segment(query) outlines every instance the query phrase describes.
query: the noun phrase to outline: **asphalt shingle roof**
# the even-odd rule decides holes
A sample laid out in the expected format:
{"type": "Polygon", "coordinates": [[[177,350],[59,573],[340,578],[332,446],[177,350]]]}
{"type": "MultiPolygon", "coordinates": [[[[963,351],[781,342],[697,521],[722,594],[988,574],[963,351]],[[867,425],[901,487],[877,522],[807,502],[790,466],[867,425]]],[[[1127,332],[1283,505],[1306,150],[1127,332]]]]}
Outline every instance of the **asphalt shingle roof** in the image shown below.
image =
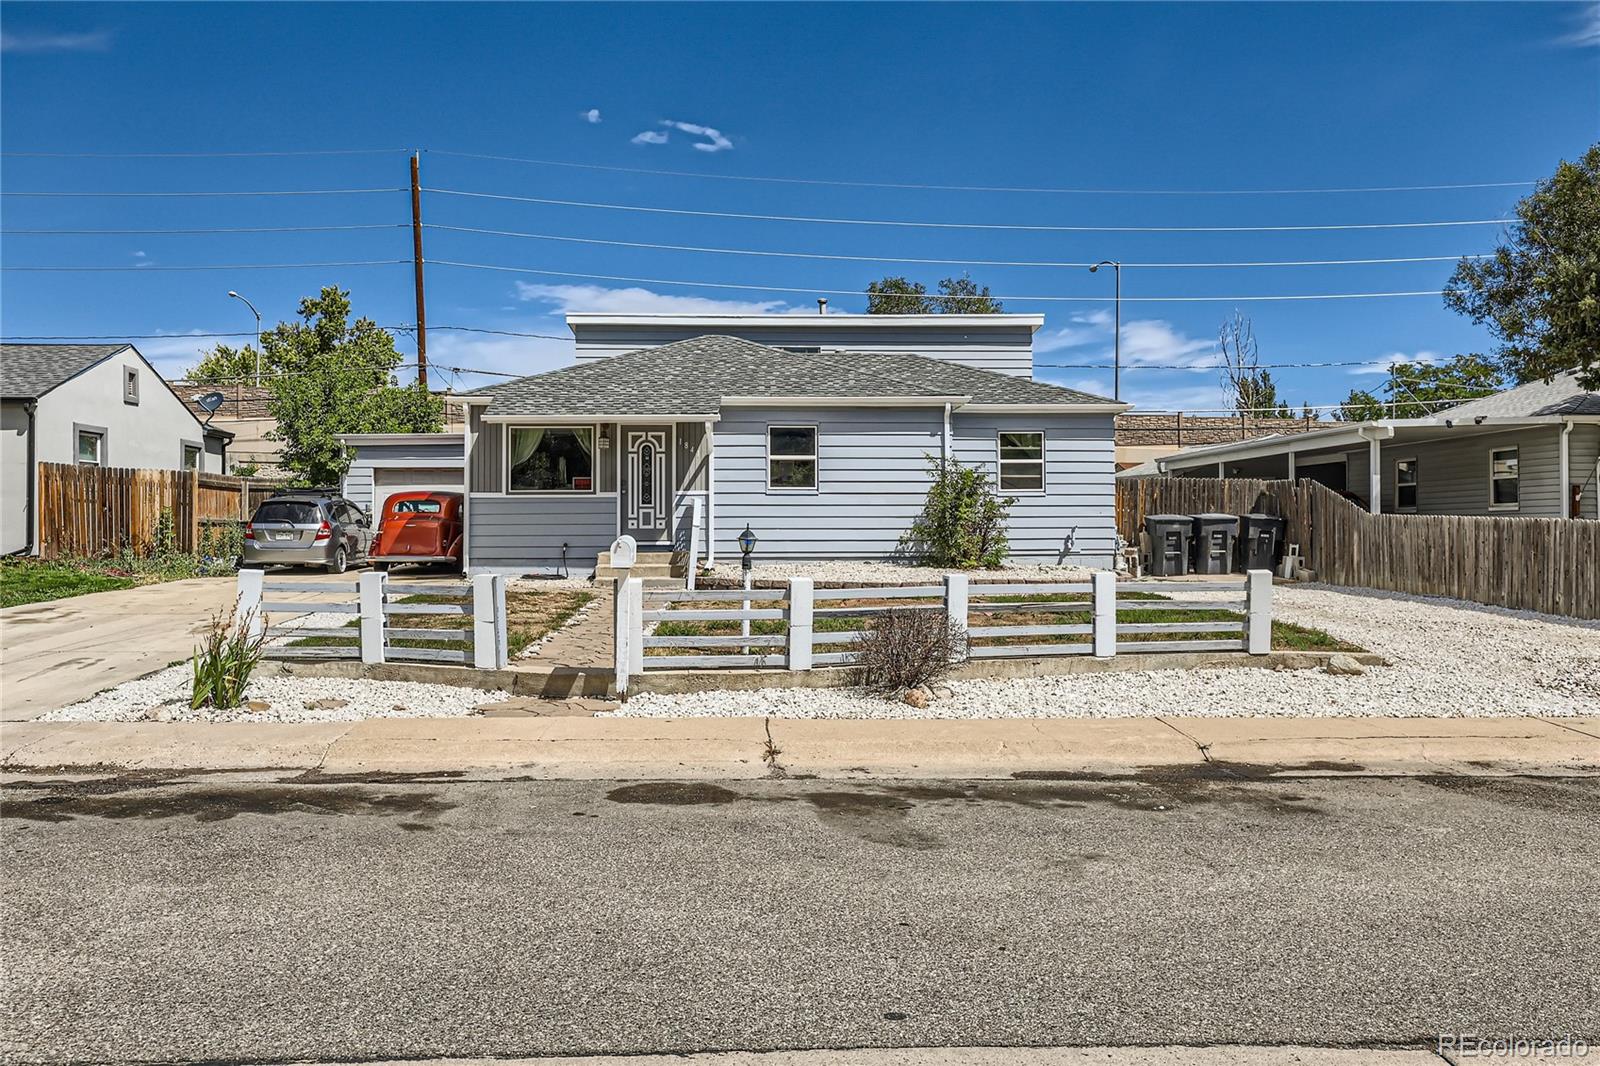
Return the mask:
{"type": "Polygon", "coordinates": [[[490,415],[710,415],[718,413],[722,396],[894,398],[970,396],[973,403],[1067,405],[1113,402],[1108,399],[1058,386],[911,354],[795,353],[728,336],[707,335],[472,390],[469,395],[491,397],[490,415]]]}
{"type": "Polygon", "coordinates": [[[130,346],[126,344],[35,344],[7,343],[0,346],[0,396],[10,399],[36,399],[92,365],[130,346]]]}
{"type": "Polygon", "coordinates": [[[1600,393],[1585,390],[1578,385],[1576,370],[1557,374],[1548,382],[1538,380],[1441,411],[1439,415],[1455,420],[1483,417],[1509,418],[1559,415],[1600,415],[1600,393]]]}

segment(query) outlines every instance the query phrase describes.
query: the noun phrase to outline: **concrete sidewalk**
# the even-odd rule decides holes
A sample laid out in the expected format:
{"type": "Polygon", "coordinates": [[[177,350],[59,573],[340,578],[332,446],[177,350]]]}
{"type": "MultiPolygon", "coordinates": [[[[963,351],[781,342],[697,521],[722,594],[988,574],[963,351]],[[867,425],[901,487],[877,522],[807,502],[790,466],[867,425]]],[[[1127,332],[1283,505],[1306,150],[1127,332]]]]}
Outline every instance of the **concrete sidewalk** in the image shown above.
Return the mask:
{"type": "Polygon", "coordinates": [[[628,719],[567,718],[376,719],[350,723],[274,724],[10,722],[0,728],[0,769],[16,771],[99,767],[141,770],[311,770],[328,774],[441,773],[548,779],[752,779],[777,774],[843,779],[908,778],[997,778],[1132,774],[1167,768],[1204,768],[1220,773],[1481,774],[1583,775],[1600,773],[1600,718],[1388,719],[1131,718],[946,721],[801,720],[748,718],[628,719]]]}
{"type": "Polygon", "coordinates": [[[1285,1046],[1233,1046],[1189,1047],[1011,1048],[933,1048],[747,1052],[712,1052],[684,1055],[592,1056],[510,1060],[446,1059],[377,1062],[371,1066],[1430,1066],[1442,1066],[1451,1061],[1427,1049],[1326,1048],[1285,1046]]]}

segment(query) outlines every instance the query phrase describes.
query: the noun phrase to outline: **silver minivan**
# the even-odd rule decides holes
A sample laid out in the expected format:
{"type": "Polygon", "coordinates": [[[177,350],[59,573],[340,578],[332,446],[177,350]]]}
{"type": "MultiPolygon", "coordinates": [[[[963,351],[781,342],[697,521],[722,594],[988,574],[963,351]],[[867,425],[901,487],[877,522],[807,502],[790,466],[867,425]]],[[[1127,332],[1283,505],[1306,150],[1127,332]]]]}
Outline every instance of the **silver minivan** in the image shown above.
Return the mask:
{"type": "Polygon", "coordinates": [[[342,497],[310,493],[287,493],[274,496],[261,504],[245,528],[243,558],[244,566],[294,565],[323,567],[331,574],[343,573],[349,566],[367,562],[373,536],[370,520],[358,505],[342,497]]]}

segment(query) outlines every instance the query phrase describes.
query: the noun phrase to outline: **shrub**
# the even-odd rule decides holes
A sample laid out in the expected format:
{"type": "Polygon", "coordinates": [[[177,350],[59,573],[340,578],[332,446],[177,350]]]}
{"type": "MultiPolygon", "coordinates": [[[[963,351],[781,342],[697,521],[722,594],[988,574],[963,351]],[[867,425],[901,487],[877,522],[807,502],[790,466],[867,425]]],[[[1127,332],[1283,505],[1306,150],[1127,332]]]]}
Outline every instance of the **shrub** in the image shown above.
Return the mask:
{"type": "Polygon", "coordinates": [[[928,566],[962,569],[999,566],[1004,562],[1007,546],[1005,527],[1010,507],[1016,502],[1014,497],[999,497],[991,477],[981,468],[929,456],[934,481],[928,491],[923,510],[899,544],[901,552],[928,566]]]}
{"type": "Polygon", "coordinates": [[[946,674],[965,653],[966,639],[964,629],[941,610],[898,608],[879,615],[857,639],[852,650],[857,654],[852,680],[861,687],[876,693],[892,693],[932,683],[946,674]]]}
{"type": "Polygon", "coordinates": [[[237,620],[231,609],[225,617],[220,611],[213,615],[203,644],[196,649],[193,660],[193,683],[190,707],[197,708],[209,705],[219,709],[230,709],[239,706],[252,673],[262,659],[266,631],[254,636],[250,634],[251,614],[237,620]]]}

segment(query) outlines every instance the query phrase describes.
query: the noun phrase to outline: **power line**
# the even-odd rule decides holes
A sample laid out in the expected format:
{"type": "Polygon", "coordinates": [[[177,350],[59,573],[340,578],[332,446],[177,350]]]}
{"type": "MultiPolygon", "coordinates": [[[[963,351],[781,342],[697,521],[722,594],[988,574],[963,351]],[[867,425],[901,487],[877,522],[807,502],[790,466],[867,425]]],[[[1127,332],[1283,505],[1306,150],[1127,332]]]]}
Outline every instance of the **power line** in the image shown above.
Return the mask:
{"type": "Polygon", "coordinates": [[[152,153],[148,152],[122,153],[79,152],[20,152],[10,151],[0,152],[0,157],[35,158],[93,158],[116,159],[149,158],[245,158],[389,154],[412,151],[404,148],[388,149],[334,149],[312,150],[152,153]]]}
{"type": "Polygon", "coordinates": [[[143,229],[0,229],[0,235],[8,236],[21,235],[56,236],[83,235],[194,235],[272,233],[322,232],[407,228],[405,223],[372,223],[312,226],[250,227],[143,229]]]}
{"type": "Polygon", "coordinates": [[[329,196],[336,195],[355,195],[400,192],[409,191],[401,188],[355,188],[351,189],[215,191],[24,191],[0,190],[0,196],[15,197],[70,197],[81,198],[104,197],[142,197],[165,198],[203,197],[329,196]]]}
{"type": "MultiPolygon", "coordinates": [[[[644,284],[772,292],[854,296],[866,295],[862,291],[825,288],[694,281],[544,270],[540,269],[433,259],[431,265],[556,277],[644,284]]],[[[1427,290],[1384,292],[1242,296],[1161,296],[1123,297],[1123,302],[1236,302],[1293,301],[1427,296],[1438,297],[1442,290],[1427,290]]],[[[1019,302],[1083,303],[1108,303],[1114,300],[1113,296],[994,295],[992,299],[1019,302]]]]}
{"type": "Polygon", "coordinates": [[[430,188],[423,190],[431,194],[618,211],[746,220],[888,227],[1049,232],[1147,233],[1299,232],[1357,230],[1382,230],[1501,225],[1509,220],[1493,219],[1416,222],[1259,226],[1211,226],[1189,227],[1049,225],[988,223],[969,223],[773,215],[631,205],[522,196],[474,191],[430,188]]]}
{"type": "MultiPolygon", "coordinates": [[[[430,223],[423,228],[445,231],[617,247],[767,257],[856,262],[973,266],[1063,268],[1088,268],[1093,262],[956,259],[850,255],[686,245],[590,238],[430,223]]],[[[1439,262],[1456,262],[1463,258],[1474,259],[1489,258],[1493,253],[1471,253],[1463,255],[1321,260],[1217,262],[1123,262],[1123,268],[1215,268],[1238,267],[1287,267],[1439,262]]]]}
{"type": "Polygon", "coordinates": [[[1535,186],[1535,181],[1489,182],[1365,187],[1278,189],[1154,189],[1000,186],[904,183],[719,174],[660,169],[638,168],[432,149],[423,150],[434,155],[609,172],[766,183],[885,189],[1044,194],[1191,196],[1293,195],[1436,191],[1535,186]]]}
{"type": "MultiPolygon", "coordinates": [[[[175,332],[144,334],[123,333],[92,335],[16,335],[0,337],[0,342],[9,343],[13,342],[151,340],[172,340],[255,337],[255,331],[236,332],[175,332]]],[[[547,334],[449,325],[429,325],[430,330],[479,333],[574,342],[574,337],[547,334]]],[[[411,324],[378,326],[382,330],[394,332],[410,332],[416,328],[411,324]]]]}
{"type": "Polygon", "coordinates": [[[153,272],[172,271],[187,272],[229,270],[297,269],[363,267],[404,264],[409,265],[414,261],[407,259],[297,263],[185,265],[142,264],[138,265],[102,266],[0,266],[0,270],[15,272],[153,272]]]}

